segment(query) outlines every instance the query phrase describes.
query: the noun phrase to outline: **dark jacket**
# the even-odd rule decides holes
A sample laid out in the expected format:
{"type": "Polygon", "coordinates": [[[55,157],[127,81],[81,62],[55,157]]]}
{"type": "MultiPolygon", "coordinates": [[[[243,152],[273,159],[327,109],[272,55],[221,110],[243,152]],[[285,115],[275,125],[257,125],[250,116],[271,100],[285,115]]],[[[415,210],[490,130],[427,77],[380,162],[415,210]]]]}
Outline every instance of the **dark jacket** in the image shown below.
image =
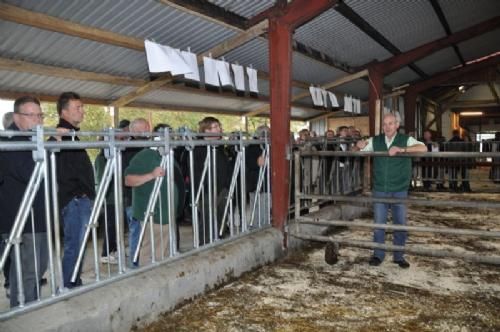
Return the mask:
{"type": "MultiPolygon", "coordinates": [[[[65,149],[57,153],[57,171],[58,191],[59,205],[62,210],[74,197],[79,197],[86,196],[92,200],[95,198],[95,185],[93,167],[87,152],[83,149],[65,149]]],[[[65,128],[70,130],[79,131],[79,128],[74,127],[68,122],[61,118],[57,127],[65,128]]],[[[71,141],[73,137],[63,136],[62,141],[71,141]]],[[[79,141],[79,137],[75,136],[75,141],[79,141]]],[[[56,140],[52,136],[49,140],[56,140]]]]}
{"type": "MultiPolygon", "coordinates": [[[[255,192],[257,188],[259,174],[260,172],[260,167],[257,162],[258,158],[263,155],[263,146],[259,145],[250,145],[245,148],[246,156],[245,154],[246,166],[246,187],[247,193],[251,192],[255,192]]],[[[267,192],[267,171],[263,178],[262,188],[263,192],[267,192]]]]}
{"type": "MultiPolygon", "coordinates": [[[[217,193],[219,193],[224,189],[228,189],[230,184],[232,173],[232,169],[228,158],[225,152],[225,150],[222,146],[218,146],[216,150],[216,165],[217,189],[217,193]]],[[[206,146],[196,146],[193,151],[194,163],[194,181],[196,193],[198,190],[205,162],[207,151],[206,146]]],[[[205,191],[209,190],[208,189],[208,173],[205,177],[205,191]]],[[[212,163],[213,166],[213,160],[212,163]]]]}
{"type": "MultiPolygon", "coordinates": [[[[0,233],[5,234],[10,232],[13,225],[24,194],[35,166],[31,151],[0,151],[0,172],[1,176],[0,183],[0,209],[1,213],[0,222],[0,233]]],[[[33,204],[35,232],[45,232],[46,228],[44,204],[44,182],[41,182],[33,204]]],[[[0,140],[12,142],[17,141],[30,141],[30,137],[24,136],[16,136],[12,137],[1,137],[0,140]]],[[[32,233],[31,220],[31,214],[29,214],[23,233],[32,233]]],[[[19,131],[19,128],[14,123],[7,129],[19,131]]]]}

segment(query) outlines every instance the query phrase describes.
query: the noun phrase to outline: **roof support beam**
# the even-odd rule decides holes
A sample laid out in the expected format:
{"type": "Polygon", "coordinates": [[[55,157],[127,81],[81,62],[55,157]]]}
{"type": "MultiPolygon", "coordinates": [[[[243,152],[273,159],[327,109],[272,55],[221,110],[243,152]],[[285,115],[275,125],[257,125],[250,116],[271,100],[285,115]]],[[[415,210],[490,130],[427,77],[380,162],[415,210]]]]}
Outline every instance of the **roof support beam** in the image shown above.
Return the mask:
{"type": "Polygon", "coordinates": [[[288,163],[286,156],[289,148],[290,127],[291,87],[292,45],[292,32],[289,26],[283,24],[276,19],[271,19],[270,23],[269,40],[269,55],[271,104],[271,146],[273,147],[271,151],[271,170],[272,199],[273,205],[272,212],[273,226],[283,231],[288,212],[288,193],[290,177],[288,163]]]}
{"type": "MultiPolygon", "coordinates": [[[[334,9],[347,19],[388,51],[394,55],[398,55],[402,53],[399,49],[388,40],[377,30],[372,26],[344,2],[340,2],[334,9]]],[[[429,76],[414,64],[410,63],[408,66],[422,78],[426,78],[429,76]]]]}
{"type": "Polygon", "coordinates": [[[496,101],[496,103],[500,105],[500,100],[499,95],[493,82],[489,82],[488,85],[493,96],[496,101]]]}
{"type": "Polygon", "coordinates": [[[431,87],[439,85],[453,79],[467,75],[471,74],[475,75],[477,72],[485,70],[487,71],[490,67],[496,67],[500,62],[500,55],[496,55],[488,58],[484,60],[473,63],[464,67],[460,67],[456,69],[439,73],[433,76],[426,80],[418,82],[414,84],[407,88],[407,91],[412,90],[418,92],[425,91],[431,87]]]}
{"type": "MultiPolygon", "coordinates": [[[[206,0],[199,1],[191,0],[157,0],[158,2],[175,8],[182,11],[225,26],[242,32],[244,27],[251,27],[273,16],[284,14],[287,1],[278,1],[276,5],[266,10],[250,19],[246,19],[236,14],[224,11],[224,15],[218,14],[219,10],[214,10],[214,15],[211,14],[213,4],[206,5],[206,0]],[[242,23],[236,23],[239,19],[243,19],[242,23]]],[[[292,41],[292,50],[313,60],[321,63],[349,73],[355,70],[346,64],[337,61],[323,52],[314,49],[297,41],[292,41]]],[[[321,6],[320,0],[319,5],[321,6]]]]}
{"type": "MultiPolygon", "coordinates": [[[[259,35],[267,31],[268,25],[268,21],[266,20],[251,28],[227,40],[203,53],[207,54],[211,53],[214,58],[216,58],[244,44],[259,35]]],[[[113,106],[120,107],[124,106],[136,99],[172,81],[172,77],[168,76],[165,76],[150,82],[126,95],[121,97],[112,103],[113,106]]],[[[203,54],[198,55],[198,64],[203,63],[203,54]]]]}
{"type": "Polygon", "coordinates": [[[284,7],[284,13],[270,18],[269,35],[269,58],[270,76],[271,132],[271,162],[272,170],[271,181],[273,189],[272,193],[273,209],[272,207],[273,226],[283,231],[288,212],[288,194],[290,177],[287,157],[290,141],[291,80],[292,74],[292,36],[293,30],[332,6],[338,1],[334,0],[318,0],[314,1],[304,0],[296,0],[284,7]]]}
{"type": "Polygon", "coordinates": [[[108,31],[83,25],[40,13],[33,12],[19,7],[3,3],[0,3],[0,19],[51,31],[58,32],[77,37],[91,40],[116,46],[124,47],[138,51],[144,51],[144,41],[140,39],[126,36],[108,31]]]}
{"type": "Polygon", "coordinates": [[[368,102],[369,114],[369,135],[372,136],[376,135],[379,128],[381,116],[382,102],[383,74],[379,72],[376,69],[372,68],[369,71],[369,79],[370,83],[369,88],[369,98],[368,102]]]}
{"type": "Polygon", "coordinates": [[[437,74],[426,80],[413,84],[406,89],[405,102],[405,128],[406,132],[415,131],[415,116],[416,104],[415,102],[417,94],[430,88],[450,80],[483,70],[487,70],[491,67],[496,67],[500,62],[500,55],[498,55],[471,64],[467,66],[437,74]]]}
{"type": "Polygon", "coordinates": [[[425,44],[381,62],[371,65],[375,66],[386,75],[398,70],[405,66],[447,47],[470,39],[496,29],[500,28],[500,15],[493,18],[470,27],[450,35],[425,44]]]}
{"type": "MultiPolygon", "coordinates": [[[[440,5],[437,0],[430,0],[432,6],[437,16],[447,35],[449,37],[452,33],[443,11],[440,5]]],[[[453,44],[453,48],[462,65],[465,66],[466,64],[464,59],[461,53],[456,44],[453,44]]]]}
{"type": "Polygon", "coordinates": [[[99,73],[82,71],[76,69],[64,68],[46,65],[42,65],[20,60],[16,60],[0,57],[0,70],[12,71],[30,73],[54,77],[86,81],[91,81],[115,85],[136,86],[140,86],[146,84],[145,80],[99,73]]]}

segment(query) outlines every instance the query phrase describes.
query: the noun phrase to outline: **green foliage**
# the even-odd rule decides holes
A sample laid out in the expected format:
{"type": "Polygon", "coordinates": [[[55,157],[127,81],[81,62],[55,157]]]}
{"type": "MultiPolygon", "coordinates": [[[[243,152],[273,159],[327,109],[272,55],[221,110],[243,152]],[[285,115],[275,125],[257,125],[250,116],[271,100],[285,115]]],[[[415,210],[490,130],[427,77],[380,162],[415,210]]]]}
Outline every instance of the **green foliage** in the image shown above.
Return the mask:
{"type": "MultiPolygon", "coordinates": [[[[219,119],[225,132],[240,131],[246,131],[244,122],[240,116],[187,112],[180,112],[138,109],[139,108],[121,108],[119,111],[119,120],[125,119],[132,120],[141,117],[151,121],[153,126],[159,123],[165,123],[176,129],[180,127],[187,127],[193,131],[198,132],[198,122],[206,116],[213,116],[219,119]]],[[[85,105],[85,116],[81,126],[81,131],[101,131],[112,126],[112,117],[103,106],[89,105],[85,105]]],[[[46,117],[44,121],[44,126],[55,128],[58,122],[58,116],[55,103],[43,103],[42,108],[46,117]]],[[[268,118],[251,117],[247,119],[248,123],[248,132],[254,133],[257,127],[264,124],[269,125],[270,121],[268,118]]],[[[291,131],[296,132],[307,125],[303,122],[293,121],[291,124],[291,131]]],[[[89,149],[88,152],[93,161],[97,155],[99,150],[89,149]]],[[[82,140],[90,140],[90,137],[81,137],[82,140]]]]}

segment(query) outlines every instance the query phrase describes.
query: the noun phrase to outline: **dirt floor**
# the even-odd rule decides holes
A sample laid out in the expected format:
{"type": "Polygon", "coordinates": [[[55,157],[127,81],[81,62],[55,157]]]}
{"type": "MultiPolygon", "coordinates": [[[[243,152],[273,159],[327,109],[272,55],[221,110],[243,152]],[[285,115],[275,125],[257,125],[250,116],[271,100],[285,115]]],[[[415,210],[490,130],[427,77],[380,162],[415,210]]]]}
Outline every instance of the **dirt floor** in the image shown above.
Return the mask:
{"type": "MultiPolygon", "coordinates": [[[[312,244],[309,248],[280,262],[247,274],[238,280],[195,300],[173,312],[164,315],[156,322],[140,331],[383,331],[500,331],[500,266],[474,264],[455,259],[447,259],[416,256],[408,256],[411,267],[405,270],[392,263],[390,254],[380,267],[369,267],[368,260],[371,252],[363,249],[341,248],[339,263],[331,266],[324,262],[323,244],[312,244]]],[[[444,208],[410,207],[409,212],[409,225],[447,226],[500,231],[500,214],[498,210],[476,210],[468,208],[444,208]]],[[[412,233],[407,244],[422,245],[438,249],[451,249],[467,252],[479,252],[486,255],[500,255],[500,239],[479,239],[421,233],[412,233]]],[[[483,201],[500,201],[498,194],[413,193],[413,196],[434,199],[463,199],[483,201]]],[[[371,238],[371,232],[360,230],[351,231],[337,229],[337,233],[351,239],[367,240],[371,238]]],[[[372,221],[368,216],[357,221],[372,221]]]]}

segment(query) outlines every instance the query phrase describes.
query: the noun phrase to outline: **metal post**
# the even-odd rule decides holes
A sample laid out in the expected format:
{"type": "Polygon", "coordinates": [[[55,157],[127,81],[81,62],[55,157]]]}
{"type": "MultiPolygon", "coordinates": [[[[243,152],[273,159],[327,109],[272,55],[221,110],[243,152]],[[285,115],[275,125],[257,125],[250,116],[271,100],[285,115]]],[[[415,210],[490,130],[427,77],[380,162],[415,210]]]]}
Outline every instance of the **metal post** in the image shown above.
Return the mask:
{"type": "Polygon", "coordinates": [[[51,290],[51,295],[55,296],[57,291],[56,280],[55,266],[54,265],[53,248],[52,244],[53,242],[52,235],[53,237],[52,230],[51,209],[50,202],[50,181],[49,159],[47,150],[44,153],[44,198],[46,223],[47,245],[48,254],[49,270],[50,275],[49,279],[51,290]]]}
{"type": "Polygon", "coordinates": [[[61,254],[60,233],[59,204],[58,199],[57,169],[57,164],[56,159],[55,150],[52,150],[50,155],[51,167],[51,193],[53,214],[54,232],[55,256],[56,267],[57,269],[56,274],[58,278],[58,285],[62,288],[64,284],[63,278],[61,254]]]}
{"type": "MultiPolygon", "coordinates": [[[[193,245],[196,250],[199,246],[199,238],[198,215],[198,204],[195,198],[194,172],[194,167],[193,150],[191,146],[188,151],[189,153],[190,185],[191,187],[191,206],[192,216],[193,238],[193,245]]],[[[202,182],[200,182],[199,187],[201,190],[202,182]]]]}

